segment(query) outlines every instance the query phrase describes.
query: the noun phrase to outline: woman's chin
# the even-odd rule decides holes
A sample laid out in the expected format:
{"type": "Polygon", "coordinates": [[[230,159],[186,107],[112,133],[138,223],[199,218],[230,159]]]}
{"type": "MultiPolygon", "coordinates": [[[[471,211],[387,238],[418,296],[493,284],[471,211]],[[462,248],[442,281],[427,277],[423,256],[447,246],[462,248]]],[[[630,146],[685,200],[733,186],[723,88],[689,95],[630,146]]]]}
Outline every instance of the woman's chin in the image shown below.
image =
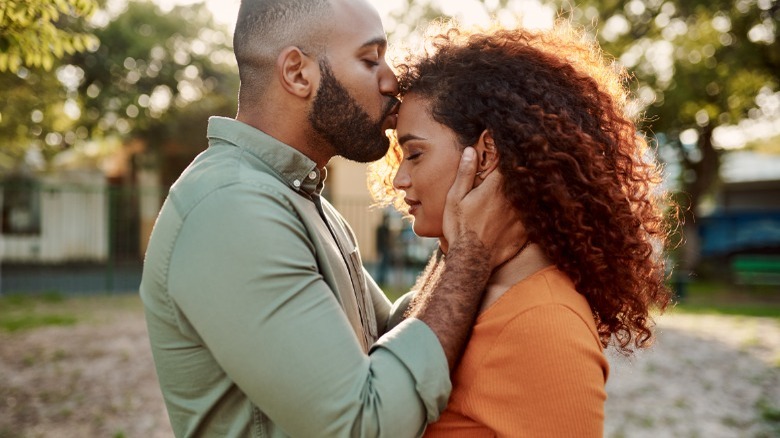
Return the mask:
{"type": "Polygon", "coordinates": [[[416,235],[420,237],[433,238],[438,238],[443,235],[441,229],[433,229],[430,227],[426,227],[425,224],[419,223],[422,221],[415,221],[413,225],[413,230],[416,235]]]}

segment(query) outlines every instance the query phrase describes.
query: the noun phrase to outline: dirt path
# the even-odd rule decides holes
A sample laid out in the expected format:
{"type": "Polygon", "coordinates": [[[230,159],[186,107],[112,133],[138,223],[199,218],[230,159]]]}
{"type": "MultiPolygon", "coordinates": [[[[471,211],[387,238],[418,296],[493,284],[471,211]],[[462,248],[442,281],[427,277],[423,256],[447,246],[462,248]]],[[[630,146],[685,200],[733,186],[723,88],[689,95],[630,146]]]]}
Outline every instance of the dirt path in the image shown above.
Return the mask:
{"type": "Polygon", "coordinates": [[[139,304],[112,309],[104,309],[100,318],[84,317],[88,321],[66,327],[47,327],[9,334],[0,331],[0,438],[11,437],[140,437],[159,438],[172,436],[162,398],[158,388],[142,310],[139,304]]]}
{"type": "Polygon", "coordinates": [[[773,319],[710,315],[668,315],[659,318],[658,341],[654,347],[629,361],[611,356],[611,372],[607,387],[608,397],[607,406],[606,436],[635,438],[680,437],[735,438],[780,437],[780,321],[773,319]]]}
{"type": "MultiPolygon", "coordinates": [[[[717,316],[670,315],[659,319],[659,340],[655,348],[629,361],[611,356],[612,369],[608,385],[606,437],[780,437],[780,321],[768,319],[717,316]]],[[[140,304],[134,302],[130,305],[99,312],[101,316],[67,327],[48,327],[12,333],[0,332],[0,437],[170,437],[171,433],[155,377],[140,304]]]]}

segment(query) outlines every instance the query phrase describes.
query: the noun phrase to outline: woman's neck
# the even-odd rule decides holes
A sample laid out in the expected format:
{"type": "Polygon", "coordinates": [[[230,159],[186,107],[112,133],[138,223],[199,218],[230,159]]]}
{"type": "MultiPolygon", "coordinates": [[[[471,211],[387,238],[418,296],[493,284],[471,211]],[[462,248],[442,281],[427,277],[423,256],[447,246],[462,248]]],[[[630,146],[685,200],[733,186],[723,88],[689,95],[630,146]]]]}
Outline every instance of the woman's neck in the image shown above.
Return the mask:
{"type": "MultiPolygon", "coordinates": [[[[479,312],[481,313],[491,305],[512,286],[540,270],[552,265],[545,255],[541,248],[537,244],[531,243],[523,247],[518,253],[498,267],[492,272],[490,277],[486,286],[486,291],[479,312]]],[[[439,240],[439,247],[445,255],[447,252],[448,246],[446,241],[442,236],[439,240]]]]}
{"type": "Polygon", "coordinates": [[[489,279],[480,309],[480,314],[492,304],[511,287],[526,278],[542,269],[546,268],[552,264],[544,254],[541,248],[537,244],[531,243],[517,254],[493,271],[489,279]]]}

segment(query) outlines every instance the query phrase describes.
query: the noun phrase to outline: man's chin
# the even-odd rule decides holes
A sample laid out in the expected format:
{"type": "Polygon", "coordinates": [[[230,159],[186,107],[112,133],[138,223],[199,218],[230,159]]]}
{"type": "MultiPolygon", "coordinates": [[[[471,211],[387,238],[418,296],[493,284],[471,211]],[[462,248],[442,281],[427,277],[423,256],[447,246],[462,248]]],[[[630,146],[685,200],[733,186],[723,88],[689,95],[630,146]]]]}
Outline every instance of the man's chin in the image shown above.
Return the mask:
{"type": "Polygon", "coordinates": [[[387,153],[390,145],[389,140],[387,140],[381,144],[381,146],[377,151],[376,155],[370,159],[365,162],[373,162],[383,158],[387,153]]]}
{"type": "Polygon", "coordinates": [[[348,160],[360,163],[370,163],[378,160],[382,158],[386,155],[390,145],[389,140],[385,138],[385,141],[381,142],[381,144],[375,145],[377,147],[371,149],[371,153],[363,153],[367,151],[361,151],[361,154],[341,154],[342,157],[348,160]]]}

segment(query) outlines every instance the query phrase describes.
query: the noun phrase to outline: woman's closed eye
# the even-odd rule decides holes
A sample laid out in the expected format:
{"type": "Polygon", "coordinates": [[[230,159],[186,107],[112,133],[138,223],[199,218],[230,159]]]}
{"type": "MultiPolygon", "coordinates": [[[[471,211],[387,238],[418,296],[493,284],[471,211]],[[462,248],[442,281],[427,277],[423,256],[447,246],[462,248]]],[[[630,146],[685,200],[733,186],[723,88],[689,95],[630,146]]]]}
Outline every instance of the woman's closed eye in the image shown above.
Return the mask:
{"type": "Polygon", "coordinates": [[[422,152],[416,151],[415,152],[411,152],[408,154],[404,154],[404,160],[408,161],[412,161],[418,158],[422,155],[422,152]]]}

